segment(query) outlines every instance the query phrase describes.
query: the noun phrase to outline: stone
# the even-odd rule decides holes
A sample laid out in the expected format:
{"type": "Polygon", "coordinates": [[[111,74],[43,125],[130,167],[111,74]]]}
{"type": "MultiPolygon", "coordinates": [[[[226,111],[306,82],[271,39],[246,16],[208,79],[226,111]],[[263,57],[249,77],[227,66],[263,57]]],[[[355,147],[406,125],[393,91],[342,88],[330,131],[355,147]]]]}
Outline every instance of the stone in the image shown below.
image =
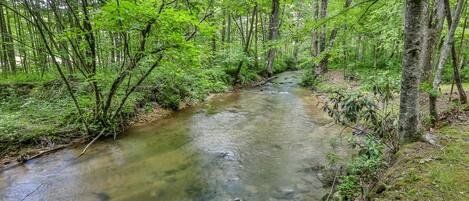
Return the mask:
{"type": "Polygon", "coordinates": [[[276,189],[278,190],[274,193],[274,198],[279,199],[284,199],[289,200],[294,199],[296,194],[296,190],[290,187],[283,187],[283,188],[276,189]]]}

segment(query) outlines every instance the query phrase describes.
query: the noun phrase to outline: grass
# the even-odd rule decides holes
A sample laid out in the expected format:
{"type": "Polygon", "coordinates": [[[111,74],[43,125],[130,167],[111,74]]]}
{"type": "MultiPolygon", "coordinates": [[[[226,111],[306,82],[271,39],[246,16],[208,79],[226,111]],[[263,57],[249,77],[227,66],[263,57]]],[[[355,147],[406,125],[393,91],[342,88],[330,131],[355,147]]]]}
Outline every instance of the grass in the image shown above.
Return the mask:
{"type": "Polygon", "coordinates": [[[407,145],[398,153],[396,162],[385,174],[383,180],[383,185],[387,188],[383,193],[375,195],[376,200],[394,200],[398,199],[405,200],[469,200],[469,142],[467,142],[469,135],[469,125],[451,125],[439,129],[436,135],[441,139],[442,148],[420,142],[407,145]]]}
{"type": "Polygon", "coordinates": [[[0,76],[0,85],[6,85],[24,83],[44,83],[49,82],[55,80],[58,76],[51,72],[43,73],[45,74],[37,73],[27,73],[19,72],[21,73],[6,75],[4,74],[0,76]]]}
{"type": "MultiPolygon", "coordinates": [[[[56,143],[60,143],[64,137],[68,137],[74,131],[78,130],[80,126],[73,121],[75,112],[72,102],[60,85],[55,87],[45,87],[42,85],[36,85],[28,90],[23,90],[20,94],[14,86],[8,88],[9,94],[0,98],[0,156],[14,149],[23,148],[30,144],[40,144],[45,146],[56,143]]],[[[80,99],[86,99],[86,97],[80,97],[80,99]]]]}
{"type": "MultiPolygon", "coordinates": [[[[452,90],[451,89],[452,84],[444,84],[440,86],[442,87],[441,88],[442,92],[446,92],[448,93],[452,90]]],[[[462,83],[463,87],[466,91],[469,90],[469,82],[465,83],[462,83]]],[[[457,92],[457,88],[458,87],[454,86],[453,91],[454,92],[452,93],[457,92]]]]}

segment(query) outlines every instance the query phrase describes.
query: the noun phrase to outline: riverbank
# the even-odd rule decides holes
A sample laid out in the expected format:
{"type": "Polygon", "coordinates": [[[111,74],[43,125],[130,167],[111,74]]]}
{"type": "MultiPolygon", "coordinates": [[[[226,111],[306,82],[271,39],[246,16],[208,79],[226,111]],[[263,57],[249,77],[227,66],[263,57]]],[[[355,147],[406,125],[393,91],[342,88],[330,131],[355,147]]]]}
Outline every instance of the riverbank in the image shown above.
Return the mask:
{"type": "MultiPolygon", "coordinates": [[[[370,200],[469,200],[469,194],[469,169],[467,165],[469,161],[469,107],[465,106],[461,107],[448,102],[451,85],[442,85],[442,95],[439,99],[438,107],[441,121],[436,129],[429,129],[426,120],[427,97],[422,97],[421,104],[425,129],[425,137],[421,141],[403,145],[397,153],[388,155],[380,160],[385,163],[378,169],[374,170],[372,174],[378,174],[374,180],[366,184],[366,189],[358,183],[353,184],[346,189],[362,189],[362,195],[355,195],[370,200]]],[[[336,90],[344,90],[353,91],[362,90],[367,85],[366,80],[352,79],[347,81],[342,71],[332,70],[325,75],[315,86],[314,90],[327,102],[327,97],[336,90]]],[[[391,107],[398,108],[399,97],[395,96],[391,101],[391,107]]],[[[339,182],[348,182],[345,171],[339,182]]],[[[453,94],[452,100],[457,99],[457,94],[453,94]]],[[[340,197],[337,194],[333,196],[340,197]]]]}
{"type": "MultiPolygon", "coordinates": [[[[84,135],[81,131],[81,125],[73,120],[74,109],[71,105],[71,101],[59,80],[50,79],[46,76],[42,80],[27,80],[21,83],[0,83],[0,97],[3,97],[0,106],[0,140],[1,144],[0,159],[0,169],[11,167],[70,146],[79,146],[91,141],[90,136],[84,135]]],[[[167,94],[163,97],[157,97],[153,90],[139,90],[132,97],[128,105],[133,105],[123,117],[127,118],[121,120],[120,131],[114,134],[118,135],[128,128],[142,126],[160,120],[177,111],[199,104],[219,95],[227,93],[233,93],[243,89],[262,85],[275,77],[265,78],[258,77],[257,80],[234,86],[223,85],[219,82],[203,90],[204,96],[191,97],[190,93],[182,97],[176,109],[167,102],[171,102],[165,97],[172,97],[167,94]]],[[[144,89],[154,89],[149,85],[140,87],[144,89]]],[[[83,99],[92,99],[90,96],[83,99]]]]}

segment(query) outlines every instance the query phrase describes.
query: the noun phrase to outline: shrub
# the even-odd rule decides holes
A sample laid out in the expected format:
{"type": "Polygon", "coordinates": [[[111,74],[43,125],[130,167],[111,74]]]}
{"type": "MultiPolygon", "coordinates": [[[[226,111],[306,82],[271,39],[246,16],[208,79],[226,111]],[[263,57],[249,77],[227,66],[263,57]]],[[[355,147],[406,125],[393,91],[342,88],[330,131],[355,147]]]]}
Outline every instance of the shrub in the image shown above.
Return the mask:
{"type": "Polygon", "coordinates": [[[311,70],[306,70],[302,75],[300,85],[306,87],[311,87],[317,84],[317,78],[311,70]]]}
{"type": "MultiPolygon", "coordinates": [[[[370,82],[364,87],[362,91],[336,91],[329,97],[329,101],[325,104],[324,109],[337,123],[352,128],[353,134],[349,143],[353,149],[356,149],[358,154],[354,156],[347,166],[345,175],[340,177],[338,189],[339,193],[344,200],[353,200],[360,196],[366,196],[373,184],[377,179],[380,172],[387,164],[385,155],[391,153],[395,153],[399,146],[396,129],[397,121],[397,117],[388,106],[389,102],[394,96],[398,89],[398,82],[390,78],[376,79],[375,77],[374,82],[370,82]],[[381,107],[378,105],[382,103],[381,107]]],[[[371,76],[368,80],[374,80],[371,76]]]]}
{"type": "Polygon", "coordinates": [[[189,102],[194,102],[205,99],[208,94],[212,92],[220,92],[227,89],[227,84],[230,80],[221,68],[207,69],[196,68],[181,70],[183,69],[176,69],[169,67],[165,67],[158,70],[152,81],[155,88],[154,91],[157,102],[164,107],[175,110],[179,109],[181,103],[186,101],[189,102]]]}

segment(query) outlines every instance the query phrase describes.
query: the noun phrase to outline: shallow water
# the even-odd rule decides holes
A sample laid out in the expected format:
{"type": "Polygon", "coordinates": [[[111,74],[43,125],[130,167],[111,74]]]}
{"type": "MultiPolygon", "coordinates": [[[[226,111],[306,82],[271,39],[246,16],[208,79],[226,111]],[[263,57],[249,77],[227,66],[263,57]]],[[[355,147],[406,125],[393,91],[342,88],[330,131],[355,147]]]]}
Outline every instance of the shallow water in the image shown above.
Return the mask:
{"type": "Polygon", "coordinates": [[[156,200],[160,201],[211,200],[244,200],[248,201],[281,200],[320,200],[325,190],[314,167],[326,166],[326,154],[333,151],[330,141],[338,134],[338,129],[330,126],[331,121],[321,110],[311,93],[297,85],[300,76],[298,72],[288,72],[279,75],[273,82],[261,87],[216,97],[202,105],[176,113],[165,119],[143,127],[131,129],[117,140],[106,140],[93,145],[85,156],[77,158],[83,147],[66,149],[41,158],[30,161],[20,167],[0,172],[0,199],[8,201],[25,200],[156,200]]]}

